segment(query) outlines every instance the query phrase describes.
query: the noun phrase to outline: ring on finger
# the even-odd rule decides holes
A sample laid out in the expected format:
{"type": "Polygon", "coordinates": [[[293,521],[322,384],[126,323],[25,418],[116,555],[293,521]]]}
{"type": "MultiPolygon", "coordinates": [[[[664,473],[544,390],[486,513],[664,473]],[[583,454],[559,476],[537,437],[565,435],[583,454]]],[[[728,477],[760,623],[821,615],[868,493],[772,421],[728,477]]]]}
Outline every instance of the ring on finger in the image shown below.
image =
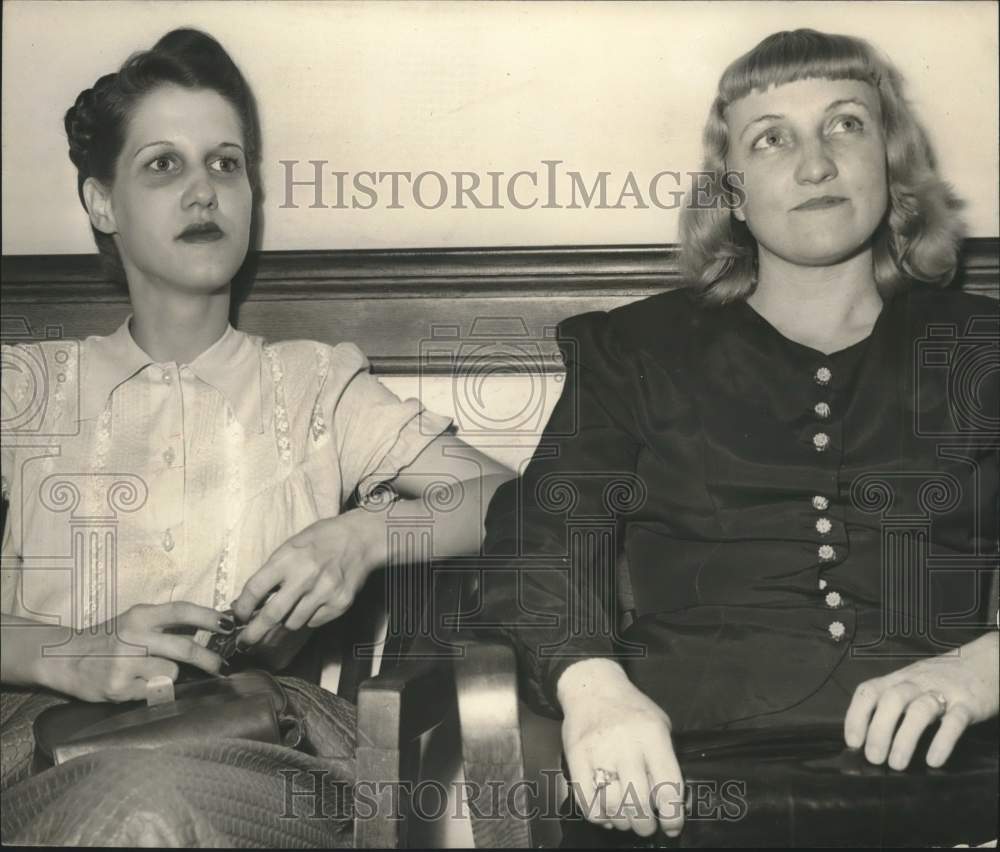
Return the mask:
{"type": "Polygon", "coordinates": [[[593,783],[596,790],[600,790],[605,788],[619,779],[618,773],[612,770],[608,770],[603,768],[595,768],[593,772],[593,783]]]}
{"type": "Polygon", "coordinates": [[[948,706],[948,701],[945,695],[939,691],[933,690],[928,690],[926,694],[928,695],[936,701],[941,715],[947,712],[948,706]]]}

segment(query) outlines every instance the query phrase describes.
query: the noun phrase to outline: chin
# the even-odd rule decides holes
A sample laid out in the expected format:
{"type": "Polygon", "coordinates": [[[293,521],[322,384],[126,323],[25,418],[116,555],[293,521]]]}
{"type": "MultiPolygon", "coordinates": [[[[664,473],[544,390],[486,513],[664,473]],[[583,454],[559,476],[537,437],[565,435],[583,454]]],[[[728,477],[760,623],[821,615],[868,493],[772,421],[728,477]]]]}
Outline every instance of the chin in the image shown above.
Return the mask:
{"type": "Polygon", "coordinates": [[[850,260],[869,247],[871,235],[850,240],[839,239],[835,242],[830,240],[814,239],[802,239],[796,242],[795,246],[789,246],[789,252],[783,256],[795,264],[812,267],[831,266],[850,260]]]}
{"type": "Polygon", "coordinates": [[[182,278],[188,289],[196,290],[202,292],[219,290],[229,285],[238,268],[229,264],[218,266],[214,265],[195,269],[189,268],[185,270],[182,278]]]}

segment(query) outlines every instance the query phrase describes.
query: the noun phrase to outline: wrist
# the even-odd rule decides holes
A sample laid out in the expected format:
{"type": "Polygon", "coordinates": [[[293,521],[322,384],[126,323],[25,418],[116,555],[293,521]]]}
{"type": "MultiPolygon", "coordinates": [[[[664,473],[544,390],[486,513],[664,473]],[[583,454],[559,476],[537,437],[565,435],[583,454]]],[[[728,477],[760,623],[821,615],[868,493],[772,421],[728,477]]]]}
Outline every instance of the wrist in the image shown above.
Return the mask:
{"type": "Polygon", "coordinates": [[[64,656],[44,656],[45,647],[60,647],[72,638],[72,629],[45,625],[26,619],[20,619],[16,622],[5,624],[3,628],[3,651],[0,655],[2,662],[2,682],[22,686],[38,686],[59,691],[65,678],[62,672],[70,659],[64,656]]]}
{"type": "Polygon", "coordinates": [[[385,566],[387,545],[386,538],[385,513],[369,511],[362,508],[358,508],[341,517],[350,519],[351,526],[355,541],[359,549],[360,561],[367,575],[385,566]]]}
{"type": "Polygon", "coordinates": [[[560,676],[556,685],[556,695],[561,706],[565,708],[568,703],[572,704],[579,696],[593,697],[602,694],[619,694],[632,685],[625,671],[619,663],[609,658],[596,657],[582,660],[567,667],[560,676]]]}

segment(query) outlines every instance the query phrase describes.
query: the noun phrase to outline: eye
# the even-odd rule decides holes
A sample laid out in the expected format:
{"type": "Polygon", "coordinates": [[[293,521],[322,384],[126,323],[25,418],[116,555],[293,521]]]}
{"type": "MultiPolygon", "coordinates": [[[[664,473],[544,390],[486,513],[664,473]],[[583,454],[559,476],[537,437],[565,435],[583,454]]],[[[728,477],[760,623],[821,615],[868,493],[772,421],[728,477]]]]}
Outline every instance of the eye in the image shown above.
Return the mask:
{"type": "Polygon", "coordinates": [[[179,166],[176,158],[171,155],[161,154],[152,159],[147,166],[149,170],[157,174],[165,174],[176,170],[179,166]]]}
{"type": "Polygon", "coordinates": [[[238,172],[241,167],[240,160],[235,157],[223,156],[217,158],[211,162],[210,167],[214,170],[226,174],[230,174],[238,172]]]}
{"type": "Polygon", "coordinates": [[[752,150],[767,150],[772,148],[781,147],[785,142],[785,138],[782,132],[777,128],[770,128],[756,138],[752,144],[752,150]]]}
{"type": "Polygon", "coordinates": [[[861,119],[851,115],[845,115],[835,119],[831,127],[831,134],[848,133],[857,133],[862,132],[864,128],[864,124],[861,119]]]}

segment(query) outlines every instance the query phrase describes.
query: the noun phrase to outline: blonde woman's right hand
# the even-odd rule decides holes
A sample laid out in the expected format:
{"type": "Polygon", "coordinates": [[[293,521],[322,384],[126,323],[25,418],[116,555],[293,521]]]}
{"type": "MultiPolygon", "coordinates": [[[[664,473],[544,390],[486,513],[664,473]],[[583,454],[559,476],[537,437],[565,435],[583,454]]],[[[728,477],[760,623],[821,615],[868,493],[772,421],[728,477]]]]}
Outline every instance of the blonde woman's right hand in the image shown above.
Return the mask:
{"type": "Polygon", "coordinates": [[[157,676],[166,676],[175,681],[179,671],[178,663],[190,664],[210,674],[218,674],[223,662],[220,656],[195,642],[192,634],[199,628],[225,633],[229,625],[219,611],[187,602],[173,602],[165,604],[136,605],[92,630],[66,631],[67,642],[52,648],[38,660],[38,682],[54,690],[86,701],[99,702],[105,701],[120,702],[144,698],[148,679],[157,676]],[[191,635],[165,632],[168,628],[185,628],[191,635]]]}
{"type": "Polygon", "coordinates": [[[572,781],[571,787],[581,811],[590,822],[649,837],[659,825],[669,836],[676,836],[682,828],[684,815],[683,778],[672,747],[669,718],[658,705],[631,683],[623,669],[611,660],[594,658],[575,663],[564,671],[557,684],[557,695],[565,717],[562,726],[563,747],[572,781]]]}

